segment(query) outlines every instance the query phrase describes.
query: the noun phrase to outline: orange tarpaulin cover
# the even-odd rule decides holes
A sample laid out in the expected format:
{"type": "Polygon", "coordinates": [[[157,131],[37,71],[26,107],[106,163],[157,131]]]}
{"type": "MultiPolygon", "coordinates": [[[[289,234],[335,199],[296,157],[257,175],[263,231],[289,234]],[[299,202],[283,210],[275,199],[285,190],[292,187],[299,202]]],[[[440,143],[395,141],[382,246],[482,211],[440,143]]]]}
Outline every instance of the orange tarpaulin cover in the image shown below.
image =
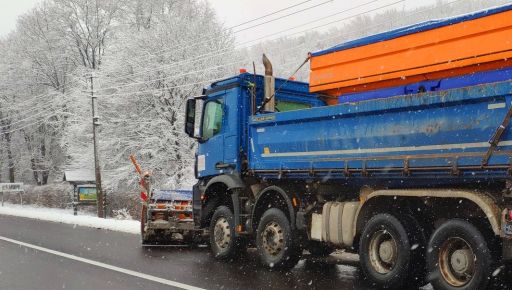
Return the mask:
{"type": "Polygon", "coordinates": [[[511,66],[512,50],[512,10],[505,10],[495,14],[487,15],[477,18],[413,33],[385,40],[337,50],[336,47],[326,52],[313,54],[311,58],[310,91],[335,96],[350,92],[359,92],[413,83],[424,80],[441,78],[466,74],[473,72],[493,69],[511,66]]]}

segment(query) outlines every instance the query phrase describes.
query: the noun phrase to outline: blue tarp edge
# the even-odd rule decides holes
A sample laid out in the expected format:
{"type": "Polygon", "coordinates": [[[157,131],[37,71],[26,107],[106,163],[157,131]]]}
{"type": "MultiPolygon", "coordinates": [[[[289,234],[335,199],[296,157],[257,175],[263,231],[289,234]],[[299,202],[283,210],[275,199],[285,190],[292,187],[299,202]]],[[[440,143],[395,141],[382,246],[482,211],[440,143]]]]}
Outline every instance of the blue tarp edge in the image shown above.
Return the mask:
{"type": "Polygon", "coordinates": [[[401,28],[378,34],[358,39],[340,44],[325,50],[323,50],[311,53],[312,56],[319,56],[331,53],[349,49],[370,44],[393,39],[412,34],[430,30],[471,20],[512,10],[512,4],[505,5],[489,9],[479,11],[468,14],[437,20],[428,21],[401,28]]]}

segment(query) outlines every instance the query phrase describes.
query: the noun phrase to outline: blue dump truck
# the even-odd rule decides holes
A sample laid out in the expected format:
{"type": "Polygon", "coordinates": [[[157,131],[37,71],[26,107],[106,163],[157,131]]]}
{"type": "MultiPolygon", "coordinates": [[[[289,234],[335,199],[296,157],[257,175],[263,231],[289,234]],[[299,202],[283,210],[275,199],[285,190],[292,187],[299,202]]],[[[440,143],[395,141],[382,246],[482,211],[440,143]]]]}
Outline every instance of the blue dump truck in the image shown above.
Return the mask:
{"type": "Polygon", "coordinates": [[[504,66],[488,70],[351,93],[340,97],[337,105],[327,104],[332,97],[318,93],[312,94],[307,83],[273,77],[271,64],[265,59],[265,75],[243,73],[212,84],[203,91],[203,95],[188,99],[185,124],[185,132],[198,142],[195,165],[197,183],[193,188],[193,216],[196,229],[208,234],[212,253],[219,259],[232,260],[249,246],[256,246],[262,264],[273,269],[289,269],[295,266],[305,250],[315,256],[325,256],[338,249],[359,253],[363,276],[376,288],[412,289],[430,282],[437,289],[484,289],[512,257],[512,133],[509,125],[512,112],[512,67],[504,66]]]}

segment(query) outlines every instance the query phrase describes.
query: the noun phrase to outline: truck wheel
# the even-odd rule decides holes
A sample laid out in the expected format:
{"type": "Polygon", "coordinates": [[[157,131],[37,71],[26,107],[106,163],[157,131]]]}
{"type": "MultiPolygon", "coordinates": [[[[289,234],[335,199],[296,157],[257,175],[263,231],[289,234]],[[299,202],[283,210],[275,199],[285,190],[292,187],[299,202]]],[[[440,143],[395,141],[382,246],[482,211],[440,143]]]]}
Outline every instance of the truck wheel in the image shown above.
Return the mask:
{"type": "Polygon", "coordinates": [[[220,260],[227,260],[233,258],[241,252],[242,248],[242,244],[240,240],[235,237],[234,218],[233,214],[229,208],[225,206],[220,206],[215,211],[212,217],[209,231],[210,247],[214,257],[220,260]]]}
{"type": "Polygon", "coordinates": [[[309,241],[306,246],[306,250],[308,250],[312,256],[317,257],[326,257],[333,253],[335,249],[332,247],[323,242],[315,241],[309,241]]]}
{"type": "Polygon", "coordinates": [[[292,230],[288,219],[282,211],[276,208],[271,208],[264,213],[259,223],[257,231],[257,236],[256,240],[258,253],[261,261],[264,266],[275,269],[286,270],[293,268],[301,258],[302,249],[298,240],[298,239],[292,230]]]}
{"type": "Polygon", "coordinates": [[[486,289],[491,277],[493,261],[491,252],[484,237],[478,229],[468,222],[458,219],[452,219],[441,225],[433,234],[429,242],[427,251],[428,279],[433,285],[435,289],[444,290],[449,290],[456,289],[460,290],[481,289],[486,289]]]}
{"type": "Polygon", "coordinates": [[[420,238],[412,230],[412,223],[410,217],[404,218],[405,222],[400,222],[395,216],[388,214],[378,214],[369,220],[362,233],[359,245],[360,265],[365,276],[373,286],[390,289],[405,289],[417,288],[423,282],[416,277],[420,271],[424,274],[425,267],[417,267],[416,263],[421,263],[421,254],[420,238]]]}

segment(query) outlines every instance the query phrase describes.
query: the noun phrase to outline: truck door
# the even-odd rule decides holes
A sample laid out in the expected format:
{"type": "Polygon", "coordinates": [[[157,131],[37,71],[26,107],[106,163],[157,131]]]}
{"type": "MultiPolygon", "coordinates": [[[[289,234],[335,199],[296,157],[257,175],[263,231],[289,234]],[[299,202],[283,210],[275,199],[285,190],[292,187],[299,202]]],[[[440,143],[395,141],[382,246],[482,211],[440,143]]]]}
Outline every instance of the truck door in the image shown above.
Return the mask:
{"type": "Polygon", "coordinates": [[[199,177],[214,175],[219,174],[223,168],[221,167],[224,163],[224,147],[225,115],[225,94],[224,93],[209,99],[204,106],[201,128],[202,132],[202,140],[200,146],[199,144],[197,159],[197,172],[199,177]]]}

